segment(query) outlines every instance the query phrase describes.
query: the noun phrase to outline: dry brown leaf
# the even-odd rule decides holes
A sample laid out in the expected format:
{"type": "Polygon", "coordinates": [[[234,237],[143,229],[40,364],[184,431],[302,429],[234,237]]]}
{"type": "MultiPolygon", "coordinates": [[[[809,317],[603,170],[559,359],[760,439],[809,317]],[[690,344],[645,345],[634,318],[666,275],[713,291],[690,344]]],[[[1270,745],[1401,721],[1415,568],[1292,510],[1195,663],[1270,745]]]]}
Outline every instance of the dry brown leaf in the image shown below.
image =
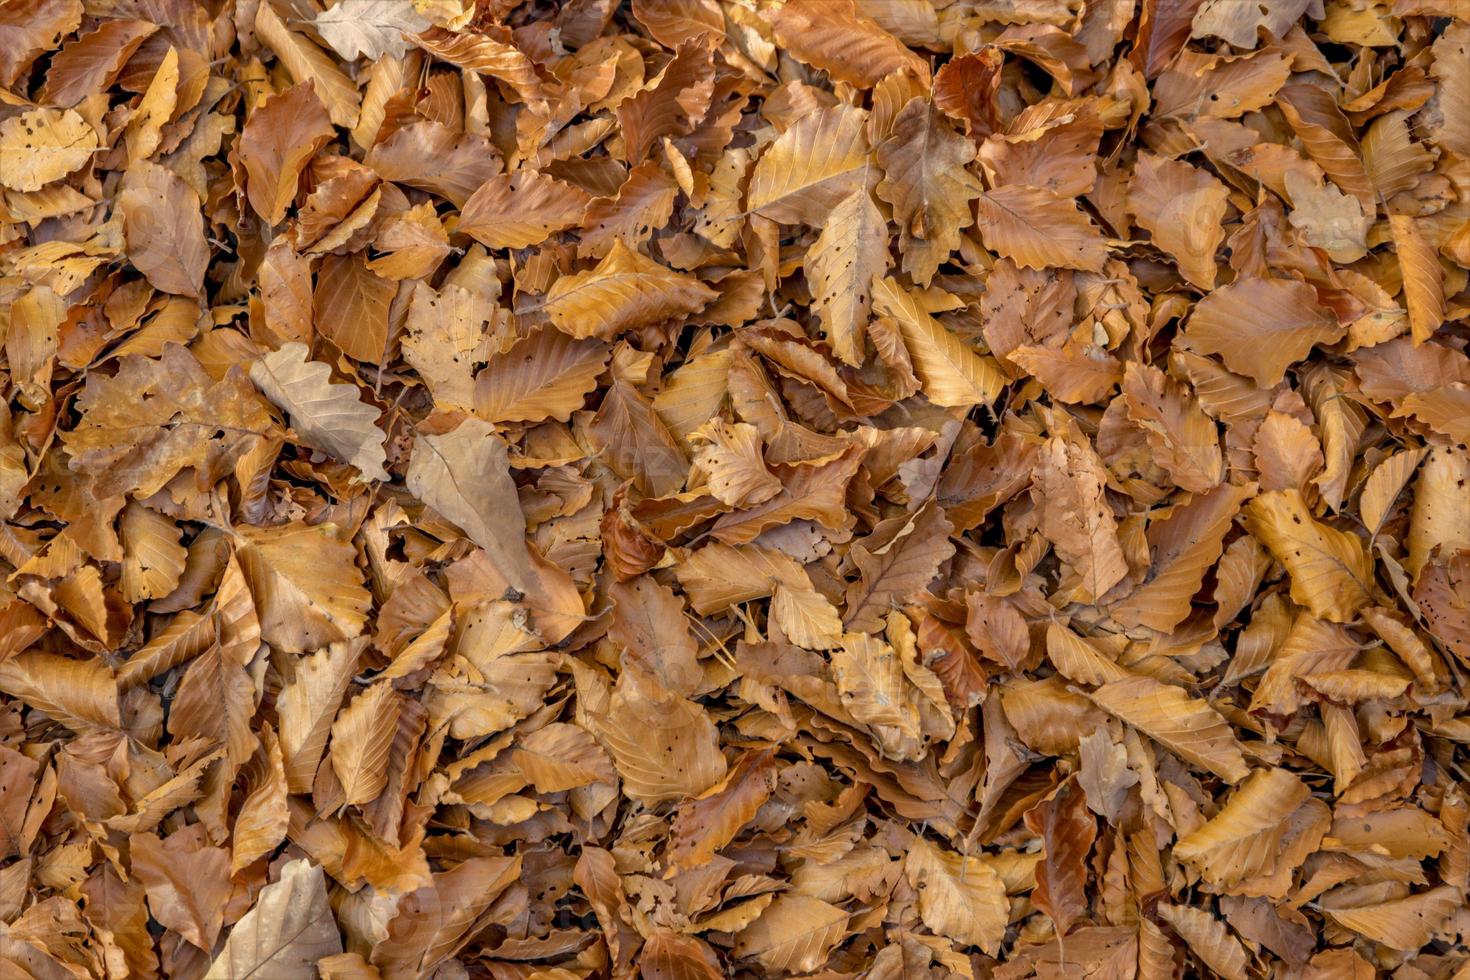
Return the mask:
{"type": "Polygon", "coordinates": [[[804,261],[805,272],[812,289],[814,305],[821,319],[824,333],[834,352],[842,361],[855,366],[862,364],[865,348],[864,338],[872,302],[875,280],[881,279],[890,265],[889,235],[885,219],[874,203],[866,188],[859,188],[837,203],[804,261]]]}
{"type": "Polygon", "coordinates": [[[248,176],[246,193],[252,209],[269,224],[279,224],[296,195],[301,174],[314,155],[336,132],[311,81],[305,81],[262,103],[247,119],[240,140],[240,158],[248,176]]]}
{"type": "Polygon", "coordinates": [[[1335,342],[1344,332],[1333,316],[1319,304],[1316,292],[1305,283],[1289,279],[1244,278],[1213,291],[1198,303],[1187,322],[1185,334],[1191,346],[1205,353],[1219,355],[1229,369],[1254,378],[1259,385],[1268,386],[1279,383],[1290,366],[1304,358],[1315,344],[1335,342]]]}
{"type": "Polygon", "coordinates": [[[1106,711],[1154,739],[1179,756],[1234,783],[1246,777],[1249,772],[1240,745],[1219,713],[1206,702],[1192,698],[1180,689],[1146,677],[1132,677],[1107,683],[1089,694],[1090,698],[1106,711]]]}
{"type": "Polygon", "coordinates": [[[166,292],[196,297],[201,294],[209,256],[202,224],[197,215],[198,203],[194,193],[185,182],[163,167],[140,160],[129,172],[129,178],[118,198],[118,206],[122,213],[129,258],[156,288],[166,292]]]}
{"type": "Polygon", "coordinates": [[[1021,185],[1009,185],[990,190],[979,197],[980,232],[987,245],[1020,266],[1036,269],[1061,268],[1100,272],[1107,258],[1107,245],[1089,218],[1078,210],[1072,201],[1043,189],[1021,185]]]}
{"type": "Polygon", "coordinates": [[[715,299],[717,293],[692,276],[673,271],[630,249],[619,240],[594,269],[559,278],[548,291],[545,309],[547,315],[557,328],[579,339],[594,337],[608,339],[628,330],[697,312],[715,299]]]}
{"type": "Polygon", "coordinates": [[[917,96],[895,117],[889,138],[876,148],[876,157],[886,176],[874,188],[878,197],[892,206],[894,220],[900,230],[899,245],[904,259],[903,268],[915,282],[926,285],[959,244],[962,231],[972,223],[971,202],[984,191],[982,183],[965,167],[975,158],[975,143],[955,133],[946,117],[925,98],[917,96]]]}
{"type": "Polygon", "coordinates": [[[1044,857],[1035,870],[1037,884],[1032,893],[1033,900],[1052,920],[1059,935],[1065,935],[1075,921],[1087,911],[1087,861],[1096,833],[1095,819],[1088,808],[1086,795],[1078,780],[1069,780],[1025,814],[1026,826],[1043,839],[1044,857]]]}
{"type": "Polygon", "coordinates": [[[1186,163],[1141,152],[1129,183],[1127,205],[1143,227],[1149,230],[1155,243],[1175,259],[1181,274],[1193,284],[1205,290],[1214,289],[1217,270],[1215,256],[1224,237],[1222,222],[1227,210],[1228,189],[1216,179],[1186,163]]]}
{"type": "Polygon", "coordinates": [[[1079,601],[1097,601],[1124,577],[1128,570],[1118,536],[1116,519],[1105,496],[1106,476],[1101,462],[1089,446],[1058,436],[1049,440],[1037,459],[1033,479],[1033,497],[1039,509],[1039,529],[1055,548],[1075,580],[1074,593],[1079,601]]]}

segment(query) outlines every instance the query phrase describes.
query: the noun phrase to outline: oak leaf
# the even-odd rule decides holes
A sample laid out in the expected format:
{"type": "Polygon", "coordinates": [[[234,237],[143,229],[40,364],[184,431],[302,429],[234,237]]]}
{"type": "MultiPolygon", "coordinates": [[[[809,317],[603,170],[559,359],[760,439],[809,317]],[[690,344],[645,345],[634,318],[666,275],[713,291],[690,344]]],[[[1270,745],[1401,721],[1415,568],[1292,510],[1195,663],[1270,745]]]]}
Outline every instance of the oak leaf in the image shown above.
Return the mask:
{"type": "Polygon", "coordinates": [[[292,343],[266,355],[250,366],[251,378],[271,401],[288,414],[293,426],[307,444],[327,452],[354,465],[367,480],[386,480],[390,477],[384,468],[386,435],[377,425],[378,409],[360,400],[360,392],[354,384],[332,383],[330,367],[310,358],[306,345],[292,343]]]}

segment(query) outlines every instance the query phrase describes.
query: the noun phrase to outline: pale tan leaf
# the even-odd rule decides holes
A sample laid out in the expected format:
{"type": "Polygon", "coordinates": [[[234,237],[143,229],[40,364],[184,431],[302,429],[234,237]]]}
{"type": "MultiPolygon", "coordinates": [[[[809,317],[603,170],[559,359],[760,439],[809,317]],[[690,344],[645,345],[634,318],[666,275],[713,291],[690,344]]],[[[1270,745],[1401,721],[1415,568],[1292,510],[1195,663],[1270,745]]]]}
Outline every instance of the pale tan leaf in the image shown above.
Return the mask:
{"type": "Polygon", "coordinates": [[[644,574],[625,582],[617,582],[608,587],[608,598],[613,602],[613,620],[608,636],[621,648],[624,667],[640,671],[656,682],[661,691],[680,696],[692,696],[704,680],[698,662],[698,648],[685,619],[683,603],[670,588],[644,574]]]}
{"type": "Polygon", "coordinates": [[[1333,184],[1319,177],[1314,179],[1290,170],[1285,176],[1285,186],[1292,202],[1290,222],[1306,243],[1325,250],[1334,262],[1349,263],[1361,258],[1367,253],[1367,234],[1373,223],[1373,215],[1366,213],[1362,204],[1356,197],[1344,193],[1333,184]]]}
{"type": "Polygon", "coordinates": [[[487,422],[469,417],[452,430],[444,433],[420,432],[416,438],[407,476],[408,488],[446,518],[458,525],[475,544],[484,549],[513,588],[523,595],[535,579],[525,539],[525,520],[509,470],[506,443],[487,422]]]}
{"type": "Polygon", "coordinates": [[[446,282],[438,291],[421,281],[414,283],[405,326],[407,332],[401,343],[405,359],[417,371],[433,394],[436,407],[443,411],[470,411],[474,404],[475,390],[474,367],[489,358],[490,330],[505,314],[489,296],[446,282]]]}
{"type": "Polygon", "coordinates": [[[920,735],[920,718],[898,655],[890,644],[867,633],[847,633],[842,636],[841,645],[832,652],[832,675],[843,704],[858,721],[874,729],[889,728],[896,730],[897,738],[881,740],[896,747],[916,742],[920,735]]]}
{"type": "Polygon", "coordinates": [[[605,719],[598,719],[597,733],[609,750],[622,779],[624,794],[647,805],[697,796],[720,780],[726,772],[726,762],[718,746],[718,733],[706,710],[695,702],[679,699],[664,703],[653,702],[638,694],[620,690],[614,693],[605,719]]]}
{"type": "Polygon", "coordinates": [[[824,596],[812,589],[797,588],[778,582],[772,594],[770,616],[789,640],[799,646],[813,650],[831,650],[842,644],[842,622],[836,607],[824,596]]]}
{"type": "Polygon", "coordinates": [[[342,57],[351,60],[364,55],[374,60],[386,57],[401,57],[408,48],[408,39],[404,36],[429,28],[429,21],[416,10],[411,0],[338,0],[332,6],[316,15],[313,24],[320,36],[342,57]]]}
{"type": "Polygon", "coordinates": [[[1214,289],[1217,269],[1215,255],[1224,238],[1223,220],[1227,209],[1228,189],[1212,176],[1185,163],[1145,152],[1140,154],[1128,189],[1128,208],[1151,234],[1155,244],[1174,258],[1182,275],[1193,284],[1207,290],[1214,289]]]}
{"type": "Polygon", "coordinates": [[[329,365],[309,359],[309,349],[303,344],[291,343],[254,361],[250,368],[251,379],[272,402],[288,414],[291,424],[306,444],[331,454],[355,466],[366,480],[389,480],[389,475],[384,468],[386,435],[377,425],[379,409],[361,400],[358,386],[348,383],[332,383],[329,365]]]}
{"type": "Polygon", "coordinates": [[[1117,521],[1105,496],[1107,477],[1103,465],[1089,445],[1058,436],[1048,440],[1034,467],[1033,498],[1040,510],[1040,530],[1075,576],[1074,595],[1079,601],[1094,602],[1125,577],[1128,569],[1118,537],[1117,521]]]}
{"type": "Polygon", "coordinates": [[[1129,418],[1142,427],[1156,463],[1167,471],[1178,486],[1191,492],[1202,493],[1218,485],[1224,479],[1225,467],[1215,422],[1206,415],[1184,387],[1155,367],[1131,362],[1126,366],[1122,390],[1129,418]]]}
{"type": "Polygon", "coordinates": [[[302,858],[284,864],[278,879],[262,889],[253,907],[234,925],[224,947],[205,975],[205,980],[240,980],[247,977],[269,977],[273,980],[315,980],[319,961],[342,952],[341,939],[328,902],[323,869],[302,858]]]}
{"type": "Polygon", "coordinates": [[[1416,580],[1436,547],[1447,555],[1462,550],[1470,550],[1470,495],[1463,490],[1470,481],[1470,459],[1444,446],[1431,449],[1415,481],[1407,537],[1408,555],[1403,568],[1416,580]]]}

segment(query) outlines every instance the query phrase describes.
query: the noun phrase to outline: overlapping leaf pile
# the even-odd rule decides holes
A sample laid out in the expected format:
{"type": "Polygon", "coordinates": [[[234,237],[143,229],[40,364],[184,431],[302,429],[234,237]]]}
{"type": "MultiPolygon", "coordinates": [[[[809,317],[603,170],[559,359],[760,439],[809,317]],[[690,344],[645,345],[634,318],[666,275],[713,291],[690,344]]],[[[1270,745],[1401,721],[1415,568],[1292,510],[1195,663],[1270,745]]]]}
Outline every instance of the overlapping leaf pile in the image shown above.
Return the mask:
{"type": "Polygon", "coordinates": [[[534,978],[894,977],[1465,977],[1470,639],[1470,15],[1462,0],[395,0],[12,0],[0,6],[0,292],[7,406],[0,432],[0,974],[41,978],[534,978]]]}

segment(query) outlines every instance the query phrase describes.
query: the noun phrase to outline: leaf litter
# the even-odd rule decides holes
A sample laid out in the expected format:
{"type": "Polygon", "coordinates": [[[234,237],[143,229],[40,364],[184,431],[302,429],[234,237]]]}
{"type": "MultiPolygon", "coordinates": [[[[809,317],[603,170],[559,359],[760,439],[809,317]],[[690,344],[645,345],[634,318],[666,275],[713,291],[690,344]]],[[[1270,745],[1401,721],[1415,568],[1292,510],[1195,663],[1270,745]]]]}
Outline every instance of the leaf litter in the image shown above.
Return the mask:
{"type": "Polygon", "coordinates": [[[1455,0],[631,0],[32,0],[0,6],[0,307],[7,397],[0,425],[0,956],[6,976],[348,980],[768,977],[1462,977],[1466,974],[1470,603],[1470,15],[1455,0]]]}

